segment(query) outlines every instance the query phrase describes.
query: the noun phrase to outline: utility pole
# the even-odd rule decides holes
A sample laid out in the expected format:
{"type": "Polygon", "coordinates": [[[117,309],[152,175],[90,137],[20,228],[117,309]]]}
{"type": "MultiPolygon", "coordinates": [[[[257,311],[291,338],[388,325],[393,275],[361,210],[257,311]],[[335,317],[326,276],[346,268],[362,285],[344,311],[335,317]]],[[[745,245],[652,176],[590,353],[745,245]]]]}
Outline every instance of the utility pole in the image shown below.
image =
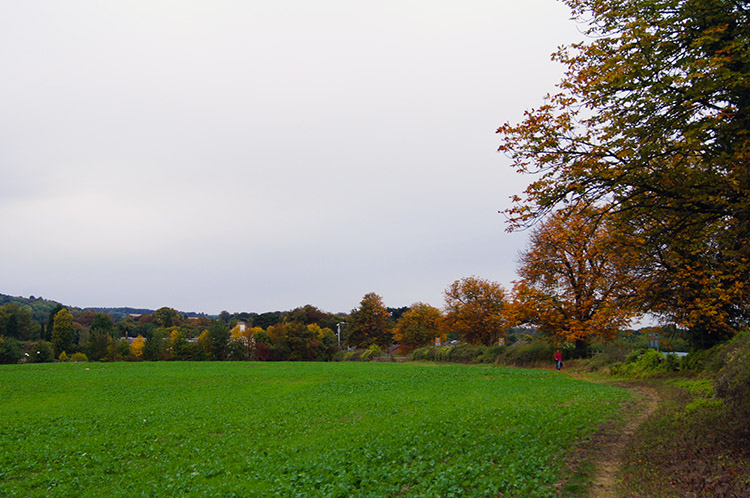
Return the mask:
{"type": "Polygon", "coordinates": [[[338,323],[337,324],[337,333],[338,345],[340,348],[341,342],[340,338],[341,334],[341,325],[345,323],[346,322],[340,322],[338,323]]]}

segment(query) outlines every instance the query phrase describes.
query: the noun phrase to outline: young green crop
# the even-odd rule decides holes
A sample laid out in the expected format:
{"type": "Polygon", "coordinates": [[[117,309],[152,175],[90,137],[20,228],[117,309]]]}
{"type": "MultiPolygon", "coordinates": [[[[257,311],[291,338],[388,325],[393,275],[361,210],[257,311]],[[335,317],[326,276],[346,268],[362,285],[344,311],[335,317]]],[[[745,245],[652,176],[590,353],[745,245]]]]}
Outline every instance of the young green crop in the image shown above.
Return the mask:
{"type": "Polygon", "coordinates": [[[552,493],[564,451],[579,437],[613,414],[627,391],[579,381],[548,371],[371,363],[167,363],[71,364],[4,366],[0,370],[0,496],[280,496],[333,497],[366,496],[547,496],[552,493]]]}

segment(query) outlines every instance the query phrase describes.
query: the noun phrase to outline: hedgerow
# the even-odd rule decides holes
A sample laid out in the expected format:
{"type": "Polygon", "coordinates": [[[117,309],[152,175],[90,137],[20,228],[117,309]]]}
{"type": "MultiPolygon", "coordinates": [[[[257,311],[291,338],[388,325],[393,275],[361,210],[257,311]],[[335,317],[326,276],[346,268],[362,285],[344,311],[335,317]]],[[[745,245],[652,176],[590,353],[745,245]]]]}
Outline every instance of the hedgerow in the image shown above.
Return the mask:
{"type": "Polygon", "coordinates": [[[613,375],[632,378],[644,378],[664,375],[665,373],[677,371],[679,361],[672,355],[667,356],[655,350],[651,349],[649,350],[637,350],[630,353],[626,359],[625,362],[611,365],[610,370],[613,375]]]}
{"type": "Polygon", "coordinates": [[[723,360],[723,366],[715,377],[716,394],[726,399],[738,410],[744,415],[750,415],[750,330],[736,336],[720,353],[723,360]]]}
{"type": "Polygon", "coordinates": [[[500,361],[504,364],[515,366],[535,366],[541,363],[545,363],[549,364],[553,361],[554,349],[553,345],[544,341],[533,341],[526,344],[518,344],[508,348],[507,352],[503,355],[500,361]]]}
{"type": "Polygon", "coordinates": [[[506,349],[504,346],[490,346],[467,344],[459,344],[448,346],[438,347],[430,346],[417,349],[412,352],[410,359],[417,361],[430,361],[471,364],[472,363],[496,363],[506,349]]]}

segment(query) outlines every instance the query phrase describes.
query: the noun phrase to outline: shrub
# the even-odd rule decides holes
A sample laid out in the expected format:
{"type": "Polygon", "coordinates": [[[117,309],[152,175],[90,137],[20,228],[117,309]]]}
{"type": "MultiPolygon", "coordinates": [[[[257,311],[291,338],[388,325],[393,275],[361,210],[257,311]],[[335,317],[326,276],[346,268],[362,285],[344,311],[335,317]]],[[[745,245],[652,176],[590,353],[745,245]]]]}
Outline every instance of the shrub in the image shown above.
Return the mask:
{"type": "Polygon", "coordinates": [[[476,363],[496,363],[501,355],[505,352],[506,348],[505,346],[494,345],[494,346],[485,347],[483,351],[473,360],[476,363]]]}
{"type": "Polygon", "coordinates": [[[723,360],[723,366],[715,377],[716,394],[725,399],[743,414],[750,415],[750,330],[738,335],[722,349],[721,354],[723,360]]]}
{"type": "Polygon", "coordinates": [[[499,355],[506,349],[505,346],[488,346],[463,343],[453,346],[446,346],[438,347],[430,346],[417,349],[412,352],[410,358],[414,361],[430,361],[460,363],[495,363],[499,355]]]}
{"type": "Polygon", "coordinates": [[[256,354],[257,360],[262,361],[272,361],[276,360],[276,349],[274,346],[270,345],[265,342],[256,342],[256,354]]]}
{"type": "Polygon", "coordinates": [[[673,372],[679,370],[679,366],[680,362],[679,358],[673,354],[667,354],[663,365],[664,370],[668,372],[673,372]]]}
{"type": "Polygon", "coordinates": [[[723,402],[719,399],[713,399],[701,397],[697,397],[685,406],[685,414],[691,414],[700,410],[713,410],[723,407],[723,402]]]}
{"type": "Polygon", "coordinates": [[[372,361],[383,355],[382,349],[376,344],[371,344],[364,353],[361,354],[361,361],[372,361]]]}
{"type": "Polygon", "coordinates": [[[413,351],[410,356],[411,360],[416,361],[434,361],[436,353],[438,348],[431,346],[426,346],[428,347],[419,348],[413,351]]]}
{"type": "Polygon", "coordinates": [[[351,351],[340,351],[341,355],[337,361],[361,361],[362,351],[360,350],[353,350],[351,351]]]}
{"type": "Polygon", "coordinates": [[[84,353],[78,352],[76,353],[75,353],[70,357],[68,361],[73,362],[87,362],[89,361],[87,356],[84,353]]]}
{"type": "Polygon", "coordinates": [[[705,372],[708,373],[718,373],[723,364],[724,358],[725,345],[719,345],[707,350],[700,350],[692,352],[687,356],[682,358],[680,362],[680,370],[697,374],[705,372]]]}
{"type": "Polygon", "coordinates": [[[129,356],[130,352],[129,344],[125,338],[118,339],[120,340],[111,339],[107,347],[107,354],[105,358],[102,358],[102,361],[114,361],[114,362],[126,360],[129,356]]]}
{"type": "Polygon", "coordinates": [[[452,347],[450,351],[450,361],[458,363],[477,363],[476,359],[484,353],[487,346],[467,344],[459,344],[459,345],[452,347]]]}
{"type": "Polygon", "coordinates": [[[33,344],[29,352],[28,361],[30,363],[41,363],[52,362],[54,357],[53,349],[51,343],[46,341],[38,341],[33,344]]]}
{"type": "Polygon", "coordinates": [[[518,344],[508,348],[506,352],[500,360],[501,362],[516,366],[527,366],[536,365],[540,363],[547,363],[552,364],[554,355],[554,349],[552,345],[544,341],[532,341],[534,342],[523,344],[518,344]]]}
{"type": "Polygon", "coordinates": [[[611,366],[611,365],[625,361],[627,354],[627,345],[618,341],[613,343],[608,343],[602,346],[598,353],[592,358],[585,362],[584,368],[589,371],[592,372],[598,371],[611,366]]]}
{"type": "Polygon", "coordinates": [[[62,351],[59,356],[58,359],[60,362],[66,362],[68,361],[68,357],[66,352],[64,351],[62,351]]]}
{"type": "Polygon", "coordinates": [[[637,349],[633,350],[626,356],[625,363],[633,363],[638,361],[648,350],[647,348],[643,348],[641,349],[637,349]]]}
{"type": "Polygon", "coordinates": [[[454,346],[443,346],[445,347],[436,348],[434,359],[439,362],[451,362],[451,354],[454,346]]]}
{"type": "Polygon", "coordinates": [[[0,364],[17,364],[24,356],[24,354],[20,344],[16,339],[8,337],[0,337],[0,364]]]}
{"type": "Polygon", "coordinates": [[[678,365],[678,360],[670,355],[670,361],[661,353],[655,350],[637,350],[630,353],[624,363],[613,365],[610,372],[615,375],[634,378],[642,378],[658,376],[675,371],[678,365]]]}

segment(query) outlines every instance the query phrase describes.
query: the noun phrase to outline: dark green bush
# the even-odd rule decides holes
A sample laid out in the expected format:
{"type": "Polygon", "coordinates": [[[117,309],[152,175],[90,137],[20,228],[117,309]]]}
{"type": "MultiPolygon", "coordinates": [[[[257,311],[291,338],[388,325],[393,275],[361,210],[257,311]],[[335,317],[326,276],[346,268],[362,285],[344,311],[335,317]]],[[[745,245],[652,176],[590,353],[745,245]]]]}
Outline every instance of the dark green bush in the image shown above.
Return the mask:
{"type": "Polygon", "coordinates": [[[16,364],[25,356],[21,346],[20,342],[13,338],[9,337],[0,337],[0,364],[16,364]]]}
{"type": "Polygon", "coordinates": [[[464,343],[453,346],[446,346],[438,347],[430,346],[417,349],[412,352],[410,358],[414,361],[431,361],[457,363],[495,363],[500,353],[506,349],[500,346],[490,346],[467,344],[464,343]]]}
{"type": "Polygon", "coordinates": [[[342,352],[344,353],[340,361],[361,361],[363,353],[363,351],[361,350],[353,350],[351,351],[346,351],[342,352]]]}
{"type": "Polygon", "coordinates": [[[476,358],[483,354],[483,353],[486,348],[485,346],[468,344],[460,344],[453,347],[445,348],[449,350],[449,361],[457,363],[474,363],[476,358]]]}
{"type": "Polygon", "coordinates": [[[419,348],[413,351],[410,356],[411,360],[416,361],[434,361],[437,348],[433,346],[426,346],[428,347],[419,348]]]}
{"type": "Polygon", "coordinates": [[[486,347],[483,352],[474,359],[474,363],[496,363],[502,354],[506,351],[506,347],[504,346],[495,345],[495,346],[486,347]]]}
{"type": "Polygon", "coordinates": [[[673,372],[679,370],[680,358],[672,354],[665,354],[665,358],[663,366],[663,369],[668,372],[673,372]]]}
{"type": "Polygon", "coordinates": [[[28,352],[28,363],[41,363],[52,362],[54,359],[54,354],[52,344],[46,341],[38,341],[33,344],[31,348],[28,352]]]}
{"type": "Polygon", "coordinates": [[[361,361],[373,361],[383,355],[383,352],[379,345],[373,344],[368,347],[360,356],[361,361]]]}
{"type": "Polygon", "coordinates": [[[451,362],[451,354],[454,346],[443,346],[436,349],[434,357],[435,361],[444,362],[451,362]]]}
{"type": "Polygon", "coordinates": [[[727,400],[744,415],[750,415],[750,331],[745,331],[737,336],[723,348],[720,354],[723,365],[715,377],[715,385],[717,395],[727,400]]]}
{"type": "Polygon", "coordinates": [[[585,362],[584,368],[589,371],[594,372],[610,366],[616,363],[620,363],[624,362],[630,349],[629,345],[622,341],[617,341],[604,344],[600,343],[595,344],[593,348],[596,353],[592,358],[585,362]]]}
{"type": "Polygon", "coordinates": [[[530,343],[513,345],[512,347],[507,348],[507,350],[500,360],[503,363],[516,366],[531,366],[543,363],[553,364],[554,360],[554,348],[551,344],[544,341],[537,340],[530,343]]]}
{"type": "Polygon", "coordinates": [[[669,355],[668,359],[665,355],[655,350],[637,350],[630,353],[625,362],[611,366],[610,370],[612,374],[625,377],[636,378],[642,378],[660,376],[677,370],[679,362],[676,357],[669,355]]]}
{"type": "Polygon", "coordinates": [[[635,349],[629,352],[625,359],[624,363],[634,363],[640,360],[640,358],[649,350],[646,348],[638,348],[640,349],[635,349]]]}
{"type": "Polygon", "coordinates": [[[680,364],[680,370],[696,374],[704,373],[715,374],[722,368],[724,360],[724,353],[727,345],[717,345],[710,349],[691,352],[689,355],[681,359],[680,364]]]}

